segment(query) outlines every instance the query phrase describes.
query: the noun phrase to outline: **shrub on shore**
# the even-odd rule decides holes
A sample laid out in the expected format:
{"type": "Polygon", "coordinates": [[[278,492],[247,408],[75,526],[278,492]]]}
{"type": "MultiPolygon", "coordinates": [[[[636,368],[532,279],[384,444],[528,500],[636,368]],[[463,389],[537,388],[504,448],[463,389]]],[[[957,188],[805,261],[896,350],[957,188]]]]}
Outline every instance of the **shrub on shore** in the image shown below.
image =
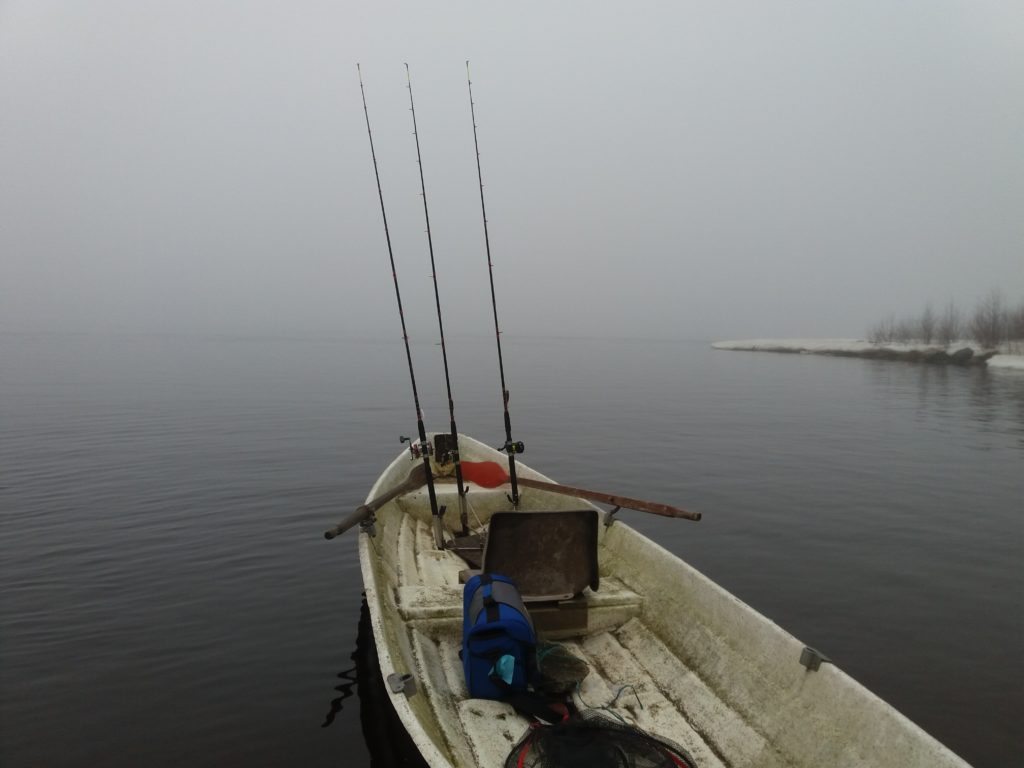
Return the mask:
{"type": "Polygon", "coordinates": [[[962,334],[962,322],[959,311],[953,302],[949,301],[939,321],[937,331],[937,341],[942,345],[947,346],[960,338],[962,334]]]}
{"type": "Polygon", "coordinates": [[[1008,311],[1004,310],[1001,294],[993,292],[979,302],[972,316],[969,325],[969,330],[972,338],[984,347],[991,348],[1006,340],[1009,323],[1008,311]]]}
{"type": "Polygon", "coordinates": [[[1015,307],[1007,306],[998,290],[994,290],[982,299],[966,321],[952,301],[948,302],[941,314],[937,315],[930,304],[926,305],[922,313],[915,317],[896,318],[892,316],[870,327],[867,334],[868,340],[876,344],[897,343],[911,343],[936,344],[947,346],[959,340],[973,341],[983,348],[992,349],[1007,343],[1015,346],[1024,343],[1024,300],[1015,307]]]}

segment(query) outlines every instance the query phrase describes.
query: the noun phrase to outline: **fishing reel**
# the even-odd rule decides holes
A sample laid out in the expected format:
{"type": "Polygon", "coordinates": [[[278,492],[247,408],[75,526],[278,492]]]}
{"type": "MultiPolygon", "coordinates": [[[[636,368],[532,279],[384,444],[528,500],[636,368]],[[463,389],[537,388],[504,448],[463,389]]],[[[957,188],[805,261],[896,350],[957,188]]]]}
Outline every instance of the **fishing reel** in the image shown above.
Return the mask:
{"type": "Polygon", "coordinates": [[[434,452],[433,446],[428,441],[418,442],[413,442],[411,437],[404,436],[400,436],[400,442],[404,443],[408,442],[411,456],[411,460],[419,459],[425,456],[432,456],[434,452]]]}
{"type": "Polygon", "coordinates": [[[521,441],[516,441],[506,440],[505,444],[499,449],[510,455],[519,454],[525,452],[525,444],[521,441]]]}

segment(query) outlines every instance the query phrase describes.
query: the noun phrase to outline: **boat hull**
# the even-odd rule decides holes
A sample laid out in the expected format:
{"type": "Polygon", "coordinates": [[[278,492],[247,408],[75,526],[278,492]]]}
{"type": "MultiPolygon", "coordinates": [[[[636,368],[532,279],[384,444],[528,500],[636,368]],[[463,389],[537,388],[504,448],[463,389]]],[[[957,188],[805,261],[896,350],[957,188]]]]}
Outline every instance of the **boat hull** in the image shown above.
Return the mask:
{"type": "MultiPolygon", "coordinates": [[[[829,662],[813,671],[800,663],[804,644],[659,545],[618,520],[608,528],[601,526],[599,541],[600,590],[586,593],[582,627],[548,634],[588,664],[591,671],[578,690],[576,706],[609,706],[619,718],[683,745],[699,766],[758,766],[890,766],[902,768],[964,767],[967,763],[829,662]],[[618,694],[630,686],[637,696],[618,694]]],[[[500,766],[528,724],[506,704],[468,698],[458,657],[461,627],[460,571],[468,566],[454,553],[434,548],[427,494],[419,490],[388,503],[377,512],[376,535],[359,534],[360,561],[382,677],[409,675],[415,687],[390,694],[395,711],[431,768],[500,766]]],[[[506,488],[486,489],[469,486],[470,521],[484,526],[492,513],[509,508],[506,488]]],[[[531,489],[522,494],[520,510],[578,509],[591,506],[586,502],[531,489]]],[[[411,466],[407,452],[394,460],[371,489],[367,499],[377,497],[406,478],[411,466]]],[[[505,461],[504,455],[467,436],[459,436],[460,454],[467,461],[505,461]]],[[[438,502],[448,505],[450,525],[457,524],[458,496],[452,483],[437,482],[438,502]]],[[[549,479],[517,461],[519,473],[540,480],[549,479]]]]}

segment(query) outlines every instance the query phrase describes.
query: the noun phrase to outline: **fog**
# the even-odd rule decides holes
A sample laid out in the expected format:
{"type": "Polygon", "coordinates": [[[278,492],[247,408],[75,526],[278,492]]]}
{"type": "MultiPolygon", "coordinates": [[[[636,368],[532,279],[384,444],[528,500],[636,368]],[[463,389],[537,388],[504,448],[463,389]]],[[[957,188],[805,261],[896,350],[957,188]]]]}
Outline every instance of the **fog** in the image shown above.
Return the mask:
{"type": "Polygon", "coordinates": [[[492,324],[465,68],[471,61],[499,309],[506,336],[597,336],[706,339],[752,336],[858,336],[877,318],[955,299],[965,308],[996,286],[1014,301],[1024,295],[1024,5],[1010,2],[714,2],[615,4],[113,2],[81,3],[4,0],[0,5],[0,331],[160,332],[398,338],[399,328],[356,71],[362,66],[401,287],[414,340],[436,339],[432,288],[403,62],[411,67],[445,324],[452,337],[489,334],[492,324]]]}

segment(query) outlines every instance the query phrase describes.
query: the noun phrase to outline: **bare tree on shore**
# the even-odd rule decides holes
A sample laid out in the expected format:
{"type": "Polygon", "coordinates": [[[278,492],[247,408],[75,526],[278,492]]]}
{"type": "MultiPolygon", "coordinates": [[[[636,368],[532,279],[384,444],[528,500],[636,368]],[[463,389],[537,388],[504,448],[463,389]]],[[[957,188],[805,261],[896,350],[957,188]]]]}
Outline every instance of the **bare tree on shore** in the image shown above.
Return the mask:
{"type": "Polygon", "coordinates": [[[886,319],[870,327],[867,334],[868,340],[876,344],[909,343],[937,344],[948,346],[960,340],[972,340],[983,348],[994,349],[1005,343],[1016,345],[1024,344],[1024,300],[1013,308],[1007,306],[999,290],[995,289],[980,300],[977,306],[965,323],[961,313],[952,300],[948,302],[940,315],[936,315],[929,302],[920,316],[897,319],[891,315],[886,319]]]}
{"type": "Polygon", "coordinates": [[[867,334],[868,340],[875,344],[888,343],[894,341],[895,331],[895,320],[893,316],[892,316],[870,327],[867,334]]]}
{"type": "Polygon", "coordinates": [[[1020,342],[1024,342],[1024,300],[1014,309],[1009,311],[1008,315],[1007,330],[1007,335],[1010,340],[1020,342]]]}
{"type": "Polygon", "coordinates": [[[993,348],[1006,339],[1007,321],[1006,313],[1004,312],[1002,297],[998,290],[992,290],[977,306],[970,320],[969,329],[971,335],[978,343],[987,348],[993,348]]]}
{"type": "Polygon", "coordinates": [[[936,333],[936,340],[945,347],[962,337],[962,323],[959,311],[951,299],[947,304],[938,322],[936,333]]]}
{"type": "Polygon", "coordinates": [[[927,303],[918,323],[918,334],[921,341],[927,344],[931,343],[935,335],[936,323],[935,315],[930,303],[927,303]]]}

